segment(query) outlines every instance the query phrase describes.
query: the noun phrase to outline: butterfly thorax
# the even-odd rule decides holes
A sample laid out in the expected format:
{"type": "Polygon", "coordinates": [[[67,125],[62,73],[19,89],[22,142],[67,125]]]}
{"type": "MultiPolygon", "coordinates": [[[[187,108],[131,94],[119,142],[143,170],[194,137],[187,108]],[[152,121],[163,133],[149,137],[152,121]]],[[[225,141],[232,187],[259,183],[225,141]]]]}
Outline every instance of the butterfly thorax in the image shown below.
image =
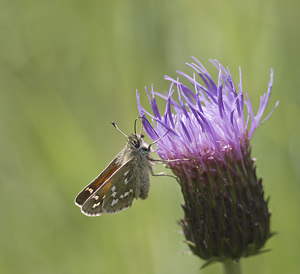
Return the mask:
{"type": "Polygon", "coordinates": [[[143,139],[141,135],[137,134],[131,134],[128,138],[125,146],[122,152],[121,153],[120,158],[124,164],[126,162],[129,160],[134,160],[141,164],[141,165],[145,166],[145,162],[149,163],[149,157],[150,149],[148,145],[143,139]]]}

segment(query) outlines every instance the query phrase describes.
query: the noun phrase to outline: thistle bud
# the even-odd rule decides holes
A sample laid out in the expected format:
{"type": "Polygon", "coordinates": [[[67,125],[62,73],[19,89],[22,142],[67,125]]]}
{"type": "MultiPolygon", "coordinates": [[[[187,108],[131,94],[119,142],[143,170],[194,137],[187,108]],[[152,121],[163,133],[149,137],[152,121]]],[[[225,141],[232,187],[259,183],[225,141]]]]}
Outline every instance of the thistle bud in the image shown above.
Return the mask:
{"type": "Polygon", "coordinates": [[[230,72],[215,60],[211,61],[218,70],[218,83],[214,82],[208,72],[198,60],[194,59],[194,63],[187,64],[195,71],[192,76],[179,72],[190,84],[191,88],[176,79],[166,76],[165,79],[171,82],[168,95],[163,95],[154,91],[152,85],[151,96],[146,88],[153,112],[153,116],[141,106],[138,92],[137,96],[139,112],[142,117],[145,130],[149,137],[154,141],[168,132],[157,144],[157,153],[164,160],[168,161],[168,166],[178,178],[184,200],[183,208],[185,217],[179,222],[182,227],[187,242],[192,252],[208,262],[232,260],[238,260],[242,257],[258,254],[272,234],[270,230],[270,212],[268,208],[268,201],[265,197],[261,179],[257,178],[255,164],[251,156],[251,148],[250,141],[256,128],[268,118],[277,106],[277,102],[274,109],[265,119],[260,121],[270,98],[273,80],[273,71],[271,71],[271,79],[266,93],[262,96],[257,114],[254,115],[251,103],[247,94],[243,93],[240,73],[240,80],[237,91],[232,80],[230,72]],[[166,102],[165,113],[161,115],[156,102],[156,97],[162,98],[166,102]],[[197,80],[196,76],[203,81],[197,80]],[[145,115],[150,116],[148,120],[145,115]]]}

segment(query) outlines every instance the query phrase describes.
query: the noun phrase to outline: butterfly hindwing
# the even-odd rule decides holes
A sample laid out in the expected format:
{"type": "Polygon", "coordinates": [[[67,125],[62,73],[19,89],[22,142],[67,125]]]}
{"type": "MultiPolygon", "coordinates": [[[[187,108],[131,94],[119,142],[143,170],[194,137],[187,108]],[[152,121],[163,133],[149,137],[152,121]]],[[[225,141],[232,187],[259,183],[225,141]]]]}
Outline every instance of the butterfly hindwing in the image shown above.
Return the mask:
{"type": "Polygon", "coordinates": [[[103,211],[108,213],[112,213],[117,212],[130,207],[134,199],[139,197],[139,181],[140,179],[138,175],[134,173],[133,162],[135,160],[131,160],[123,167],[116,173],[115,179],[112,183],[110,187],[109,192],[105,197],[103,203],[103,211]]]}
{"type": "Polygon", "coordinates": [[[95,216],[100,215],[103,213],[114,213],[122,210],[131,206],[133,199],[138,197],[137,193],[138,191],[137,186],[139,185],[135,183],[136,177],[133,176],[132,169],[132,160],[129,160],[116,171],[96,192],[89,197],[82,207],[82,212],[89,216],[95,216]]]}
{"type": "Polygon", "coordinates": [[[120,164],[118,162],[118,154],[104,170],[100,175],[99,175],[88,185],[79,193],[75,200],[75,204],[81,207],[94,192],[101,187],[112,174],[119,168],[120,168],[120,164]]]}

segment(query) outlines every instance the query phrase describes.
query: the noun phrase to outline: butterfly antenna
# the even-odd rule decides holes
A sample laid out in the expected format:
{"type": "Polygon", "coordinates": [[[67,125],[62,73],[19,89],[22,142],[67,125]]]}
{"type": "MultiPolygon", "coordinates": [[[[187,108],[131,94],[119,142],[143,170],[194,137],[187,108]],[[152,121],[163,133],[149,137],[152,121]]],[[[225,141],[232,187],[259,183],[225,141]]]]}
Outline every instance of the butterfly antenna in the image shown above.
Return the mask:
{"type": "Polygon", "coordinates": [[[143,122],[141,125],[141,129],[140,136],[142,136],[143,128],[143,122]]]}
{"type": "MultiPolygon", "coordinates": [[[[138,120],[143,118],[140,116],[136,118],[134,124],[134,132],[136,135],[136,125],[138,120]]],[[[142,133],[143,127],[143,123],[142,126],[140,136],[142,133]]]]}
{"type": "Polygon", "coordinates": [[[169,133],[170,129],[167,129],[169,130],[165,133],[163,134],[165,135],[163,135],[155,141],[153,143],[149,144],[148,149],[149,151],[150,149],[150,147],[158,142],[169,133]]]}
{"type": "Polygon", "coordinates": [[[121,131],[115,123],[116,122],[111,122],[112,125],[122,134],[127,138],[129,137],[125,134],[125,133],[121,131]]]}

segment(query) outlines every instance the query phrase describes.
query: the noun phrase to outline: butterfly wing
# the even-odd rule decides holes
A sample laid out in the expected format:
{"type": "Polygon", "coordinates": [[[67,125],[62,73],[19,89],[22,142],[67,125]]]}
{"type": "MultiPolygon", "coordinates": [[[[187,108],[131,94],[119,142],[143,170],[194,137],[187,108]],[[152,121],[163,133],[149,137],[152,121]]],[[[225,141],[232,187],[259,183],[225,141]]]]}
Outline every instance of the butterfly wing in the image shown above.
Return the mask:
{"type": "Polygon", "coordinates": [[[138,189],[139,185],[137,180],[139,180],[137,176],[134,176],[133,171],[133,160],[129,160],[116,171],[99,189],[86,200],[82,207],[82,211],[85,215],[92,216],[98,216],[104,213],[114,213],[130,207],[133,201],[133,199],[138,197],[138,189]]]}
{"type": "Polygon", "coordinates": [[[119,153],[111,162],[103,171],[103,172],[96,177],[90,184],[83,188],[83,189],[77,196],[75,200],[75,204],[81,207],[92,194],[104,184],[109,177],[119,168],[120,168],[120,164],[118,163],[119,155],[119,153]]]}

